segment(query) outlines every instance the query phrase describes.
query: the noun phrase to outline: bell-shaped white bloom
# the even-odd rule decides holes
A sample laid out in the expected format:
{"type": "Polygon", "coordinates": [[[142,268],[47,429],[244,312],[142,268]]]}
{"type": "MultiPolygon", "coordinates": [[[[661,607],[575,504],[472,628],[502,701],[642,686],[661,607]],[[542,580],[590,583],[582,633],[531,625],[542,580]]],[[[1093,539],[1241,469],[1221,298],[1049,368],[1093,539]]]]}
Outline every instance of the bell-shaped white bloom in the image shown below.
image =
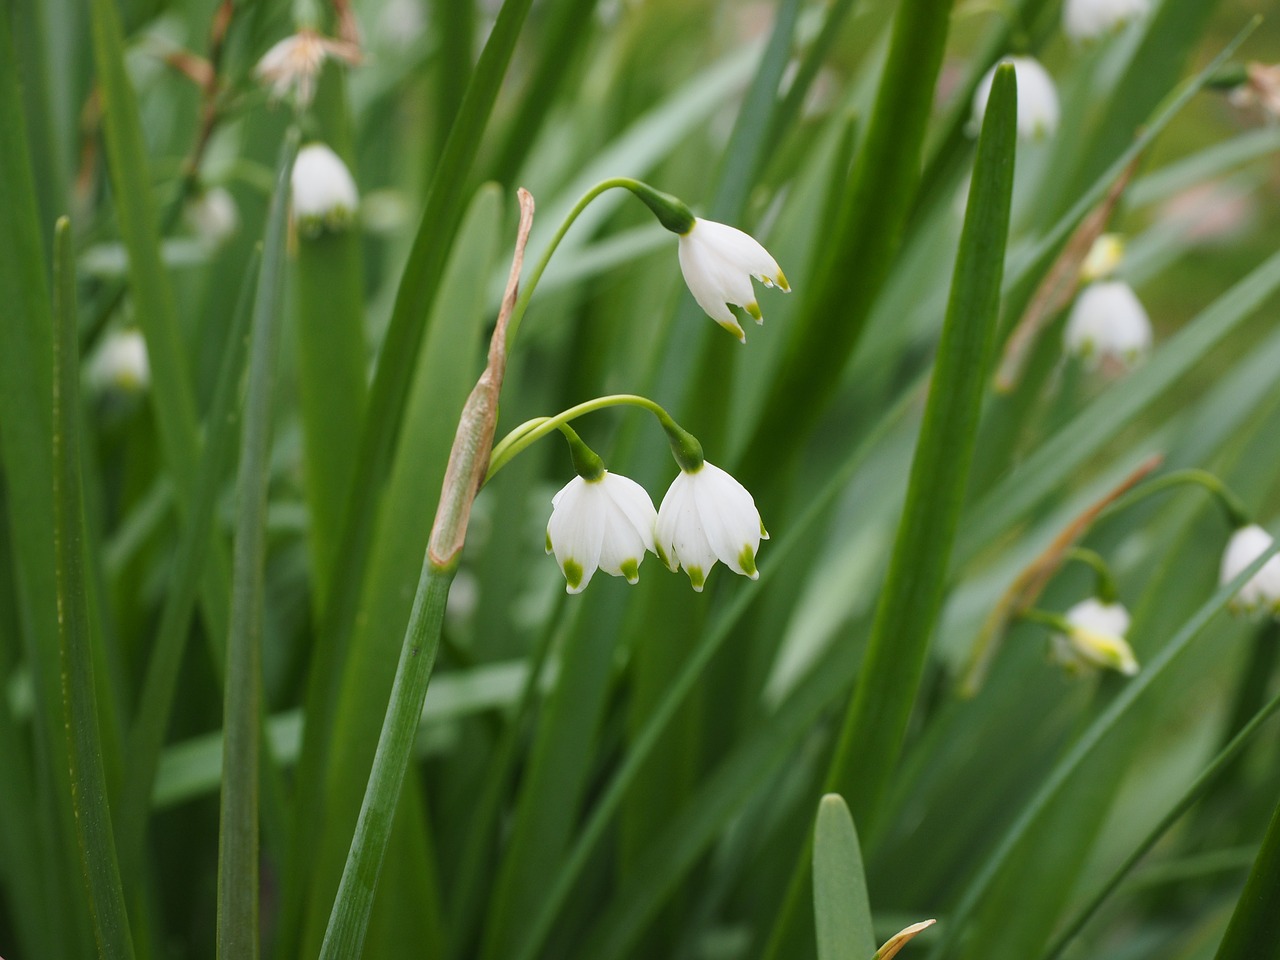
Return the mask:
{"type": "Polygon", "coordinates": [[[1066,0],[1063,9],[1063,29],[1067,36],[1077,42],[1092,40],[1115,31],[1125,24],[1144,17],[1150,10],[1150,0],[1066,0]]]}
{"type": "Polygon", "coordinates": [[[1117,233],[1104,233],[1096,238],[1080,267],[1080,277],[1082,281],[1089,283],[1109,277],[1119,266],[1123,258],[1124,250],[1124,239],[1117,233]]]}
{"type": "Polygon", "coordinates": [[[597,568],[613,576],[623,576],[632,584],[638,581],[639,568],[646,551],[655,552],[654,533],[656,513],[646,490],[634,481],[605,470],[598,479],[589,481],[577,476],[561,489],[552,500],[553,511],[546,530],[546,550],[555,555],[565,577],[567,593],[576,594],[586,588],[597,568]]]}
{"type": "Polygon", "coordinates": [[[307,236],[315,236],[324,231],[345,229],[353,220],[359,204],[359,197],[355,181],[342,159],[329,147],[320,143],[313,143],[302,148],[297,155],[291,175],[293,214],[300,231],[307,236]]]}
{"type": "Polygon", "coordinates": [[[115,390],[128,393],[137,393],[146,389],[150,381],[150,371],[146,344],[141,331],[133,329],[108,333],[88,365],[86,375],[90,385],[100,391],[115,390]]]}
{"type": "Polygon", "coordinates": [[[753,579],[758,578],[755,560],[760,541],[768,537],[751,494],[727,472],[705,461],[696,471],[682,470],[671,485],[658,510],[655,539],[657,555],[673,572],[683,567],[696,591],[701,592],[711,569],[718,559],[735,572],[753,579]]]}
{"type": "Polygon", "coordinates": [[[185,207],[184,216],[192,231],[209,247],[217,247],[235,233],[239,224],[238,209],[230,193],[224,187],[211,187],[192,199],[185,207]]]}
{"type": "MultiPolygon", "coordinates": [[[[1017,92],[1017,131],[1021,139],[1039,139],[1053,136],[1057,129],[1060,117],[1060,106],[1054,81],[1040,63],[1033,58],[1016,56],[1007,59],[1015,68],[1017,92]]],[[[978,84],[974,94],[972,130],[980,129],[993,84],[996,67],[992,67],[978,84]]]]}
{"type": "Polygon", "coordinates": [[[739,305],[759,323],[764,322],[750,279],[754,277],[769,287],[776,286],[785,292],[790,292],[790,286],[778,264],[761,244],[745,232],[722,223],[696,218],[692,227],[679,237],[679,260],[685,281],[698,304],[709,316],[744,343],[745,334],[728,305],[739,305]]]}
{"type": "Polygon", "coordinates": [[[1147,313],[1128,284],[1121,281],[1106,281],[1088,285],[1079,295],[1070,313],[1064,333],[1064,347],[1069,354],[1082,357],[1093,369],[1109,361],[1125,368],[1132,366],[1150,351],[1152,343],[1152,329],[1147,313]]]}
{"type": "Polygon", "coordinates": [[[268,86],[274,99],[282,99],[292,90],[300,107],[306,108],[313,98],[318,77],[326,59],[332,57],[350,64],[359,63],[360,50],[352,44],[325,36],[311,29],[303,29],[296,34],[277,42],[261,58],[255,68],[255,73],[261,82],[268,86]]]}
{"type": "MultiPolygon", "coordinates": [[[[1247,613],[1266,612],[1280,616],[1280,554],[1268,560],[1263,566],[1241,589],[1229,604],[1234,611],[1247,613]]],[[[1224,584],[1232,580],[1241,573],[1272,545],[1273,539],[1267,531],[1255,524],[1242,527],[1234,532],[1224,552],[1221,563],[1220,582],[1224,584]]]]}
{"type": "Polygon", "coordinates": [[[1104,603],[1094,597],[1073,605],[1063,616],[1071,629],[1065,633],[1057,633],[1052,637],[1054,658],[1071,672],[1080,673],[1092,672],[1099,668],[1116,670],[1127,677],[1138,673],[1139,666],[1126,638],[1130,624],[1130,616],[1124,606],[1118,603],[1104,603]]]}

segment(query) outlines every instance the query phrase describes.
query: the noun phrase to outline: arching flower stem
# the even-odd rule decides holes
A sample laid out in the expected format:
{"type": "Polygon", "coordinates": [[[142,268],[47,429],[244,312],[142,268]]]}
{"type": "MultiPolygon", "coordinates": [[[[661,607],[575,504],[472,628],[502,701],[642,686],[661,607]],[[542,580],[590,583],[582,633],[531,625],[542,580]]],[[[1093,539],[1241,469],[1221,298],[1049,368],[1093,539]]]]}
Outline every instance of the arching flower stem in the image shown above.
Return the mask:
{"type": "Polygon", "coordinates": [[[1171,472],[1141,485],[1113,503],[1100,517],[1106,517],[1127,509],[1152,496],[1171,488],[1188,484],[1201,486],[1210,493],[1221,506],[1231,527],[1236,530],[1253,522],[1250,512],[1238,496],[1225,485],[1219,477],[1207,471],[1195,467],[1171,472]]]}
{"type": "Polygon", "coordinates": [[[1080,547],[1073,547],[1064,558],[1069,561],[1073,560],[1089,566],[1095,572],[1095,595],[1102,603],[1111,604],[1118,602],[1118,590],[1112,573],[1104,558],[1095,551],[1080,547]]]}
{"type": "Polygon", "coordinates": [[[662,406],[643,396],[627,394],[620,394],[601,397],[576,405],[552,417],[535,418],[516,427],[494,447],[485,479],[486,483],[517,455],[537,441],[581,416],[614,406],[632,406],[641,408],[653,413],[668,436],[674,456],[683,470],[696,471],[703,462],[702,446],[694,437],[678,425],[662,406]]]}
{"type": "Polygon", "coordinates": [[[619,188],[628,190],[648,206],[665,228],[677,233],[687,232],[693,226],[694,216],[687,206],[676,198],[656,190],[643,182],[630,177],[614,177],[600,181],[585,192],[575,204],[557,230],[548,246],[523,284],[511,317],[507,333],[507,350],[511,349],[521,322],[536,288],[554,253],[572,225],[593,200],[609,190],[619,188]]]}

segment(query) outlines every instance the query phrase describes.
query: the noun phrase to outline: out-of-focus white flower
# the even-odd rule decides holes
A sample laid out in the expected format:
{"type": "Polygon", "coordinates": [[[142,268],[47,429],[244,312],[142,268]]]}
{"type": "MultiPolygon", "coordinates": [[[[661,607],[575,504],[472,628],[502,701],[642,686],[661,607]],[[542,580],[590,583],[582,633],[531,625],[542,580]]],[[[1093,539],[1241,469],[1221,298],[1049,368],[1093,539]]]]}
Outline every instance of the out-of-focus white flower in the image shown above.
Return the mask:
{"type": "Polygon", "coordinates": [[[776,286],[785,292],[790,292],[790,286],[778,264],[761,244],[745,232],[718,222],[695,218],[693,226],[679,237],[679,260],[686,283],[698,304],[709,316],[744,343],[745,334],[728,305],[739,305],[759,323],[764,322],[750,279],[754,277],[769,287],[776,286]]]}
{"type": "Polygon", "coordinates": [[[1088,283],[1106,278],[1116,271],[1122,260],[1124,252],[1124,242],[1122,237],[1115,233],[1104,233],[1097,237],[1081,265],[1080,272],[1081,280],[1088,283]]]}
{"type": "Polygon", "coordinates": [[[1138,673],[1139,666],[1126,638],[1131,619],[1124,606],[1118,603],[1104,603],[1094,597],[1074,605],[1065,613],[1064,618],[1071,628],[1066,632],[1053,634],[1052,651],[1054,659],[1073,673],[1091,672],[1099,668],[1115,670],[1128,677],[1138,673]]]}
{"type": "MultiPolygon", "coordinates": [[[[1054,136],[1061,116],[1055,83],[1042,65],[1033,58],[1016,56],[1007,59],[1015,68],[1017,92],[1017,128],[1019,137],[1026,139],[1039,139],[1054,136]]],[[[972,130],[980,129],[993,84],[996,67],[992,67],[979,82],[974,94],[972,130]]]]}
{"type": "Polygon", "coordinates": [[[427,17],[421,0],[388,0],[377,19],[374,34],[384,46],[396,49],[405,49],[417,41],[425,31],[427,24],[427,17]]]}
{"type": "Polygon", "coordinates": [[[655,541],[657,555],[673,572],[683,567],[695,590],[701,592],[708,574],[718,559],[735,572],[753,579],[759,578],[755,560],[760,541],[768,537],[751,494],[727,472],[705,461],[697,470],[682,470],[672,483],[658,510],[655,541]]]}
{"type": "Polygon", "coordinates": [[[238,210],[231,194],[224,188],[219,186],[207,189],[187,203],[184,213],[188,225],[208,247],[217,247],[235,233],[239,224],[238,210]]]}
{"type": "Polygon", "coordinates": [[[576,594],[586,588],[597,568],[613,576],[623,576],[632,584],[636,583],[645,552],[655,552],[654,531],[656,512],[647,491],[633,480],[604,470],[598,479],[588,480],[578,475],[558,492],[552,500],[553,511],[546,530],[546,550],[555,555],[565,577],[567,593],[576,594]]]}
{"type": "Polygon", "coordinates": [[[356,184],[344,162],[332,149],[322,143],[313,143],[302,148],[297,155],[291,175],[293,214],[300,231],[306,236],[316,236],[324,230],[341,230],[350,225],[360,204],[356,184]]]}
{"type": "Polygon", "coordinates": [[[116,390],[127,393],[137,393],[146,389],[150,381],[149,360],[145,341],[141,331],[133,329],[108,333],[90,362],[86,374],[90,385],[100,391],[116,390]]]}
{"type": "Polygon", "coordinates": [[[360,61],[360,50],[353,44],[325,36],[312,29],[306,28],[274,44],[261,58],[255,68],[255,73],[261,82],[268,86],[274,99],[282,99],[292,91],[300,108],[308,107],[313,98],[317,81],[325,60],[332,57],[353,65],[360,61]]]}
{"type": "Polygon", "coordinates": [[[1063,9],[1063,28],[1067,36],[1077,42],[1096,39],[1146,15],[1150,8],[1150,0],[1066,0],[1063,9]]]}
{"type": "Polygon", "coordinates": [[[1088,285],[1079,295],[1073,307],[1064,332],[1064,346],[1069,354],[1082,357],[1092,369],[1109,362],[1127,368],[1139,361],[1151,349],[1152,331],[1148,316],[1129,285],[1121,281],[1106,281],[1088,285]]]}
{"type": "MultiPolygon", "coordinates": [[[[1229,604],[1233,611],[1248,613],[1264,612],[1280,616],[1280,554],[1271,558],[1241,589],[1229,604]]],[[[1255,524],[1242,527],[1235,531],[1229,541],[1222,557],[1219,582],[1224,584],[1234,579],[1273,544],[1273,539],[1267,531],[1255,524]]]]}
{"type": "Polygon", "coordinates": [[[1232,90],[1230,98],[1233,105],[1243,108],[1258,106],[1272,121],[1280,119],[1280,64],[1269,65],[1256,62],[1251,62],[1246,65],[1246,81],[1232,90]]]}

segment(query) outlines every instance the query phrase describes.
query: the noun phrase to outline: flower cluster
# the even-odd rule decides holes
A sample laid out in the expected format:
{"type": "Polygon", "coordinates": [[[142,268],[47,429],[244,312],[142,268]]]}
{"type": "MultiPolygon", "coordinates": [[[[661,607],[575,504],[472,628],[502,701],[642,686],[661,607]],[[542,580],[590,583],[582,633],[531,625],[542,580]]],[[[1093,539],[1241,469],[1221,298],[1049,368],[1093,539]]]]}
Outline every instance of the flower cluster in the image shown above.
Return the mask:
{"type": "Polygon", "coordinates": [[[546,553],[553,553],[564,575],[568,593],[581,593],[597,569],[635,584],[645,553],[654,553],[673,572],[683,568],[695,591],[701,592],[711,568],[720,561],[736,573],[757,579],[755,556],[761,540],[768,537],[751,494],[725,470],[704,461],[693,469],[682,467],[656,511],[645,489],[634,481],[601,468],[596,476],[576,476],[552,498],[553,511],[546,530],[546,553]]]}

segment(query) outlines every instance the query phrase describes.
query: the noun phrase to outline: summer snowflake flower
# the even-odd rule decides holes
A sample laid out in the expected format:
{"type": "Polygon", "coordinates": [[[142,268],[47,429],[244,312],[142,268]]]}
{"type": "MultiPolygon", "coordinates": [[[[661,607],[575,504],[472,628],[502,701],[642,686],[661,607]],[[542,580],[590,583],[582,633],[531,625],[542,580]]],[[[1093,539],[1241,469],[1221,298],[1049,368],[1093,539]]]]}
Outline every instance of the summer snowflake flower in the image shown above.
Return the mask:
{"type": "Polygon", "coordinates": [[[1069,317],[1064,333],[1064,346],[1069,354],[1083,357],[1094,369],[1108,360],[1128,368],[1150,351],[1152,343],[1152,329],[1147,313],[1128,284],[1121,281],[1107,281],[1090,284],[1079,295],[1069,317]]]}
{"type": "MultiPolygon", "coordinates": [[[[1014,66],[1017,86],[1017,131],[1021,139],[1036,140],[1053,136],[1059,123],[1060,109],[1055,84],[1043,66],[1033,58],[1014,56],[1006,59],[1014,66]]],[[[991,93],[996,67],[992,67],[977,85],[973,103],[973,130],[979,129],[991,93]]]]}
{"type": "Polygon", "coordinates": [[[1065,613],[1064,618],[1071,628],[1068,632],[1055,634],[1052,641],[1054,658],[1073,672],[1089,672],[1098,668],[1112,669],[1130,677],[1138,672],[1139,666],[1131,648],[1125,638],[1130,626],[1130,617],[1124,606],[1118,603],[1105,603],[1093,597],[1075,605],[1065,613]]]}
{"type": "MultiPolygon", "coordinates": [[[[1280,554],[1271,558],[1242,588],[1229,604],[1234,611],[1247,613],[1264,612],[1280,615],[1280,554]]],[[[1220,583],[1224,584],[1234,579],[1265,551],[1271,547],[1274,538],[1260,526],[1253,524],[1236,529],[1229,541],[1221,562],[1220,583]]]]}
{"type": "Polygon", "coordinates": [[[99,390],[117,390],[127,393],[137,393],[146,389],[150,381],[149,359],[145,339],[140,331],[134,330],[114,331],[105,336],[101,345],[89,364],[86,373],[89,384],[99,390]]]}
{"type": "Polygon", "coordinates": [[[674,572],[683,567],[696,591],[701,592],[708,574],[718,559],[735,572],[753,579],[759,578],[754,559],[761,540],[768,537],[751,494],[727,472],[705,461],[694,471],[682,470],[672,483],[658,510],[656,529],[656,554],[674,572]]]}
{"type": "Polygon", "coordinates": [[[266,52],[255,67],[255,75],[270,88],[273,99],[282,99],[292,90],[300,107],[307,107],[313,98],[318,77],[326,58],[333,57],[352,65],[360,60],[359,50],[354,45],[327,37],[312,29],[302,29],[296,34],[279,41],[266,52]]]}
{"type": "Polygon", "coordinates": [[[632,585],[638,581],[638,571],[646,551],[655,553],[654,532],[656,513],[647,491],[633,480],[605,470],[598,479],[590,480],[577,476],[558,492],[552,500],[553,511],[546,530],[546,550],[555,556],[566,579],[566,591],[571,594],[581,593],[598,568],[613,576],[624,576],[632,585]]]}
{"type": "Polygon", "coordinates": [[[1146,15],[1150,8],[1150,0],[1067,0],[1063,9],[1063,28],[1067,36],[1077,42],[1096,39],[1146,15]]]}
{"type": "Polygon", "coordinates": [[[314,143],[303,147],[298,153],[291,175],[292,201],[295,220],[304,234],[314,237],[325,229],[342,230],[352,222],[359,203],[358,191],[354,179],[343,161],[334,151],[324,144],[314,143]]]}
{"type": "Polygon", "coordinates": [[[759,323],[764,323],[751,281],[753,276],[769,287],[776,286],[785,292],[790,292],[790,286],[778,264],[761,244],[745,232],[718,222],[695,218],[693,226],[679,237],[679,260],[685,281],[698,304],[709,316],[744,343],[745,334],[728,305],[739,305],[759,323]]]}

